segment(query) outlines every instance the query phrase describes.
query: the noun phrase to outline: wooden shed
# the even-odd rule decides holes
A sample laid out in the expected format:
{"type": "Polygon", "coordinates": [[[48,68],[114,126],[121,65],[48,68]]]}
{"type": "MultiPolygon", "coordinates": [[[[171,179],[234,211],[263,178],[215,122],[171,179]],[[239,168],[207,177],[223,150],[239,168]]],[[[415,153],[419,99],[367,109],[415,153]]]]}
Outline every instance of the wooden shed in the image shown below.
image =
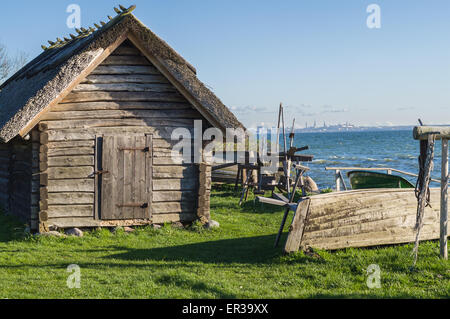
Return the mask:
{"type": "Polygon", "coordinates": [[[53,42],[37,57],[0,86],[0,204],[5,210],[29,223],[33,230],[45,231],[53,226],[59,228],[155,224],[169,222],[201,220],[205,222],[209,219],[210,169],[206,163],[188,164],[171,156],[173,130],[180,127],[193,131],[195,120],[202,120],[203,131],[209,127],[225,128],[244,128],[223,103],[197,78],[195,68],[144,25],[131,12],[133,8],[117,10],[118,14],[107,23],[102,22],[88,29],[77,30],[78,34],[53,42]]]}

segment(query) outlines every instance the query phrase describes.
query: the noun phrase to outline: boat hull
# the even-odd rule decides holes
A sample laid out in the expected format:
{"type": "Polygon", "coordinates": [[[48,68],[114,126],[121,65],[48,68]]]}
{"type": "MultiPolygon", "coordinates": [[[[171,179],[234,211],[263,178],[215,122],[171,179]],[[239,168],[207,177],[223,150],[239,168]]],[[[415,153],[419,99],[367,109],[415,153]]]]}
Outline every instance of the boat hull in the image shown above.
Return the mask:
{"type": "MultiPolygon", "coordinates": [[[[305,218],[301,218],[300,214],[296,214],[288,238],[285,249],[287,253],[296,251],[301,247],[310,247],[331,250],[353,247],[364,247],[393,244],[409,243],[415,241],[415,233],[414,229],[417,209],[417,200],[413,189],[372,189],[370,190],[356,190],[318,195],[309,197],[298,205],[304,206],[297,211],[305,210],[305,218]],[[302,232],[297,231],[302,228],[302,232]]],[[[431,206],[425,209],[424,224],[419,240],[427,240],[438,239],[440,235],[440,189],[431,189],[431,206]]]]}
{"type": "Polygon", "coordinates": [[[348,175],[352,189],[361,189],[384,188],[414,188],[414,186],[407,180],[400,176],[382,173],[377,172],[365,171],[351,171],[346,175],[348,175]]]}

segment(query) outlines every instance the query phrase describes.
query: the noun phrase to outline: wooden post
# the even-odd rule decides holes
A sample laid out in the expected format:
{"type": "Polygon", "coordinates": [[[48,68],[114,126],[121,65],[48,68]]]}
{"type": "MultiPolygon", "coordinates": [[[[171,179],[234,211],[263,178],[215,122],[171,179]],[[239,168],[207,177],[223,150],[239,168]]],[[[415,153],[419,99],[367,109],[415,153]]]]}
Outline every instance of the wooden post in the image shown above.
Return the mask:
{"type": "Polygon", "coordinates": [[[211,183],[211,176],[212,168],[209,163],[200,163],[199,166],[199,183],[198,204],[197,215],[199,218],[201,223],[204,224],[208,223],[211,219],[210,214],[210,205],[211,183]]]}
{"type": "Polygon", "coordinates": [[[341,188],[340,185],[341,187],[340,182],[340,170],[336,170],[335,173],[336,187],[336,191],[339,192],[341,188]]]}
{"type": "Polygon", "coordinates": [[[448,232],[447,228],[448,224],[448,170],[448,139],[442,139],[442,154],[441,177],[441,196],[440,219],[440,256],[446,260],[448,259],[448,255],[447,240],[448,232]]]}

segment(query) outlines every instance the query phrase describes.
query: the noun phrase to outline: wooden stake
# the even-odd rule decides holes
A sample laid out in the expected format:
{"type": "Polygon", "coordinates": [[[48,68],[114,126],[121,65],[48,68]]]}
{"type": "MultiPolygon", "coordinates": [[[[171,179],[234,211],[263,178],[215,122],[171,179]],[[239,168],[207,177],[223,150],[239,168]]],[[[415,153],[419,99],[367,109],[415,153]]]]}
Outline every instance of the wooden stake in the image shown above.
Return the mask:
{"type": "Polygon", "coordinates": [[[447,240],[448,232],[447,228],[448,224],[448,176],[448,140],[443,138],[442,143],[442,154],[441,177],[441,196],[440,219],[440,256],[446,260],[448,259],[448,255],[447,240]]]}

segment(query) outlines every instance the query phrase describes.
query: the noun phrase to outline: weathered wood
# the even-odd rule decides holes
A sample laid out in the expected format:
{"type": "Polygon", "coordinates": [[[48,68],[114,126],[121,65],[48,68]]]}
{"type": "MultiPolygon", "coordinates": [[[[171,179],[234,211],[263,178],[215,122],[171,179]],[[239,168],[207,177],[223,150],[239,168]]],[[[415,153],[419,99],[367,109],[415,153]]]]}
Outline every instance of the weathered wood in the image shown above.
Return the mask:
{"type": "Polygon", "coordinates": [[[99,84],[122,83],[127,83],[148,84],[158,83],[161,84],[168,84],[170,83],[164,76],[160,75],[140,75],[126,74],[124,75],[91,75],[86,78],[81,84],[99,84]]]}
{"type": "Polygon", "coordinates": [[[112,55],[103,61],[102,66],[112,65],[117,66],[127,66],[125,65],[136,66],[148,65],[150,64],[148,60],[143,56],[126,56],[112,55]]]}
{"type": "Polygon", "coordinates": [[[168,93],[177,92],[177,90],[170,84],[161,84],[157,83],[149,84],[127,83],[114,83],[112,84],[80,84],[75,88],[74,88],[73,92],[92,92],[96,91],[107,92],[155,92],[159,93],[164,92],[168,93]]]}
{"type": "Polygon", "coordinates": [[[181,127],[189,128],[193,127],[194,119],[176,118],[155,118],[148,117],[144,118],[113,119],[95,120],[90,119],[80,120],[61,120],[45,122],[48,124],[48,128],[52,130],[76,129],[81,128],[85,129],[109,127],[146,127],[150,126],[154,129],[163,128],[171,128],[173,129],[181,127]]]}
{"type": "Polygon", "coordinates": [[[94,187],[94,179],[70,179],[54,180],[50,180],[47,187],[49,192],[94,192],[95,188],[94,187]]]}
{"type": "MultiPolygon", "coordinates": [[[[47,204],[50,205],[65,205],[84,204],[88,204],[93,205],[94,203],[94,193],[49,193],[48,196],[47,204]]],[[[48,205],[46,209],[47,211],[48,207],[48,205]]]]}
{"type": "Polygon", "coordinates": [[[448,181],[449,177],[448,150],[448,139],[442,139],[442,151],[441,174],[441,192],[440,215],[440,256],[446,260],[448,259],[448,245],[447,241],[448,227],[448,181]]]}
{"type": "Polygon", "coordinates": [[[197,194],[193,191],[153,191],[153,202],[164,202],[183,201],[190,200],[196,196],[197,194]]]}
{"type": "Polygon", "coordinates": [[[111,66],[101,65],[95,69],[91,74],[96,75],[118,75],[127,74],[125,75],[134,74],[148,75],[147,74],[159,75],[161,74],[155,67],[150,65],[140,66],[111,66]]]}
{"type": "MultiPolygon", "coordinates": [[[[40,155],[40,160],[42,161],[46,161],[51,157],[57,157],[64,156],[62,157],[73,156],[79,156],[94,155],[94,148],[92,147],[78,147],[73,148],[54,148],[48,149],[48,150],[44,155],[42,151],[40,155]]],[[[43,152],[45,148],[41,148],[43,152]]]]}
{"type": "Polygon", "coordinates": [[[101,102],[77,103],[73,103],[59,104],[53,107],[51,111],[53,112],[74,111],[84,111],[107,110],[165,110],[170,109],[174,110],[189,109],[194,109],[190,104],[181,102],[140,102],[118,101],[99,101],[101,102]]]}
{"type": "MultiPolygon", "coordinates": [[[[414,241],[414,229],[416,216],[417,202],[413,189],[374,189],[372,190],[359,190],[344,192],[325,194],[310,197],[309,211],[301,245],[304,247],[309,246],[322,249],[339,249],[349,247],[362,247],[389,244],[405,243],[414,241]]],[[[425,213],[424,226],[421,235],[421,240],[435,239],[439,238],[439,207],[440,189],[431,189],[431,204],[433,208],[427,208],[425,213]]]]}
{"type": "Polygon", "coordinates": [[[295,216],[292,224],[290,227],[289,235],[284,249],[286,253],[291,253],[299,250],[302,240],[307,220],[309,209],[311,199],[307,199],[302,201],[298,204],[295,216]]]}
{"type": "MultiPolygon", "coordinates": [[[[50,167],[67,167],[88,166],[94,166],[94,156],[60,156],[58,157],[49,157],[47,162],[47,166],[50,167]]],[[[40,170],[46,170],[44,169],[40,168],[42,169],[40,170]]]]}
{"type": "Polygon", "coordinates": [[[416,126],[418,127],[414,127],[413,134],[414,139],[419,140],[427,140],[430,133],[436,133],[435,138],[436,140],[445,139],[450,139],[450,127],[441,127],[435,126],[437,127],[429,126],[416,126]]]}
{"type": "MultiPolygon", "coordinates": [[[[89,119],[113,119],[140,118],[158,118],[163,119],[168,118],[195,119],[199,119],[199,114],[192,109],[187,109],[185,110],[123,110],[91,111],[77,111],[55,112],[50,112],[43,116],[44,121],[66,120],[89,119]]],[[[41,144],[46,144],[42,142],[42,136],[41,139],[41,144]]],[[[46,124],[50,126],[51,122],[46,124]]]]}
{"type": "Polygon", "coordinates": [[[47,212],[49,218],[60,218],[89,217],[93,217],[93,205],[53,205],[48,207],[47,212]]]}
{"type": "Polygon", "coordinates": [[[196,179],[174,179],[172,180],[154,180],[153,183],[153,191],[170,190],[196,190],[198,187],[198,180],[196,179]]]}
{"type": "Polygon", "coordinates": [[[195,210],[196,203],[192,201],[185,201],[181,202],[173,202],[155,203],[152,205],[153,210],[153,214],[179,213],[194,213],[194,208],[195,210]]]}
{"type": "Polygon", "coordinates": [[[117,55],[141,55],[140,51],[134,47],[129,46],[121,45],[111,54],[112,56],[117,55]]]}
{"type": "Polygon", "coordinates": [[[147,134],[152,134],[154,138],[158,138],[171,139],[172,135],[173,128],[168,128],[162,127],[157,129],[150,127],[100,127],[96,128],[92,128],[87,131],[86,129],[71,129],[48,131],[48,141],[53,142],[75,140],[90,140],[94,141],[96,135],[109,135],[140,134],[140,133],[147,134]]]}
{"type": "Polygon", "coordinates": [[[49,179],[55,179],[53,180],[62,179],[85,179],[93,176],[94,170],[94,166],[81,166],[79,167],[49,167],[46,172],[49,179]]]}
{"type": "Polygon", "coordinates": [[[177,178],[175,179],[182,178],[195,178],[196,171],[195,166],[191,165],[192,166],[155,166],[153,169],[153,177],[156,179],[162,179],[173,178],[171,179],[177,178]]]}

